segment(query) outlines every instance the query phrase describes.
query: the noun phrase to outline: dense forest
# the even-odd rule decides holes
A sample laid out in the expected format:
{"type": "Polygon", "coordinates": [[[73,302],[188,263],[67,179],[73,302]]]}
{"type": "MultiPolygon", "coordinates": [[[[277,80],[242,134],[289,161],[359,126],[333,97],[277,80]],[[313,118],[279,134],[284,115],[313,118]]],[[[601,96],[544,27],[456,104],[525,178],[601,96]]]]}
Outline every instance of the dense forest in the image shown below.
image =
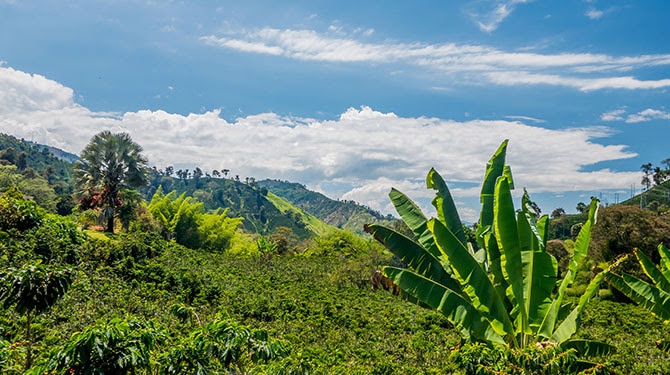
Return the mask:
{"type": "MultiPolygon", "coordinates": [[[[332,200],[295,182],[236,177],[229,172],[149,167],[140,147],[126,135],[104,132],[95,136],[79,157],[0,134],[0,371],[9,374],[212,374],[235,373],[300,374],[445,374],[670,373],[670,251],[662,245],[670,243],[670,217],[664,204],[640,204],[643,196],[603,208],[597,199],[578,204],[579,214],[568,214],[560,207],[543,216],[527,193],[519,203],[512,200],[510,168],[505,165],[505,142],[492,156],[483,177],[481,218],[475,226],[463,226],[448,188],[436,170],[427,172],[427,188],[434,190],[437,218],[427,218],[410,198],[395,189],[388,195],[399,217],[385,216],[354,202],[332,200]]],[[[663,179],[643,193],[650,197],[666,186],[663,179]]]]}

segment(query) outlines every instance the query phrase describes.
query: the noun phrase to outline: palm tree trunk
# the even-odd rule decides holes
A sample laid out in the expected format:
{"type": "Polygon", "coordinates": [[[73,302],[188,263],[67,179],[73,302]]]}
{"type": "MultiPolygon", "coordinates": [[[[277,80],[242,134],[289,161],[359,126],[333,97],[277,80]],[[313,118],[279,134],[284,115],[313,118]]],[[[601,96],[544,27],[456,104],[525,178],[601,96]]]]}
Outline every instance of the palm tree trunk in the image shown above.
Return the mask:
{"type": "Polygon", "coordinates": [[[114,217],[113,215],[107,219],[107,223],[106,227],[105,232],[112,233],[114,233],[114,217]]]}

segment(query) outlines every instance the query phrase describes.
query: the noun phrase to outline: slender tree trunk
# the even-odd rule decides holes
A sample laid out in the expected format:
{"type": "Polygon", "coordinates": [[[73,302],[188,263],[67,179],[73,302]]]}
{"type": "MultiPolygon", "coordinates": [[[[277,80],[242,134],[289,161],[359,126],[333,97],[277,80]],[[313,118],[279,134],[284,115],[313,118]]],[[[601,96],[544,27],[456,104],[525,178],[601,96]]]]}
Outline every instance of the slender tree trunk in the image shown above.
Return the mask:
{"type": "Polygon", "coordinates": [[[27,319],[26,328],[27,351],[25,367],[25,369],[23,370],[27,371],[32,365],[32,349],[31,326],[31,321],[32,319],[30,310],[28,310],[26,314],[26,321],[27,319]]]}

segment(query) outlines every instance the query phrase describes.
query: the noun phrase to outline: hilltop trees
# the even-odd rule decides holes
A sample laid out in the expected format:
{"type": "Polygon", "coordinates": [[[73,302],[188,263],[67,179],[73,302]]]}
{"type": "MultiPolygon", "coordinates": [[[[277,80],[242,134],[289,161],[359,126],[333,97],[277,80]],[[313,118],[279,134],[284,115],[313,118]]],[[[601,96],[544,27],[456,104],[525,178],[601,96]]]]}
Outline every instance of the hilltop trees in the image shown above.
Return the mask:
{"type": "Polygon", "coordinates": [[[106,222],[105,232],[114,232],[114,219],[118,208],[124,204],[120,194],[126,189],[134,189],[147,184],[147,160],[141,153],[144,149],[134,142],[127,133],[112,134],[108,131],[104,131],[94,136],[82,152],[80,160],[74,164],[75,183],[80,192],[82,208],[102,208],[101,219],[106,222]]]}

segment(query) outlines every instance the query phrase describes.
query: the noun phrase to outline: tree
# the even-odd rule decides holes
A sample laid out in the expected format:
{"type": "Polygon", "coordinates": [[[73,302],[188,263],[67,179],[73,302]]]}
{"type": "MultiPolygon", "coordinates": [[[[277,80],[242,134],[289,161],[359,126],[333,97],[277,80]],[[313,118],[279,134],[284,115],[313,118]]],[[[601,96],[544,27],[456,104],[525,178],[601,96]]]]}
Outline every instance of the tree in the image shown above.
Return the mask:
{"type": "Polygon", "coordinates": [[[230,243],[243,219],[228,217],[227,210],[211,213],[204,213],[204,204],[193,197],[187,197],[185,192],[178,196],[176,190],[164,195],[163,188],[159,186],[147,208],[154,218],[163,226],[165,239],[174,239],[177,243],[193,249],[204,248],[211,250],[225,251],[230,247],[230,243]]]}
{"type": "Polygon", "coordinates": [[[660,185],[666,178],[668,174],[668,172],[669,171],[661,169],[659,166],[655,166],[653,170],[653,180],[656,185],[660,185]]]}
{"type": "Polygon", "coordinates": [[[102,207],[101,219],[106,222],[105,232],[114,232],[114,220],[117,208],[123,204],[120,195],[123,190],[137,188],[144,186],[148,183],[147,175],[148,173],[147,160],[142,154],[142,147],[135,143],[127,133],[112,134],[108,131],[104,131],[94,136],[82,152],[80,159],[74,165],[75,184],[80,189],[84,208],[93,208],[102,207]]]}
{"type": "Polygon", "coordinates": [[[556,208],[556,209],[552,211],[551,216],[552,220],[553,219],[557,218],[563,215],[565,215],[565,210],[562,208],[556,208]]]}
{"type": "Polygon", "coordinates": [[[579,202],[576,207],[576,209],[579,213],[583,213],[587,212],[588,208],[588,207],[585,203],[581,202],[579,202]]]}
{"type": "Polygon", "coordinates": [[[643,171],[644,175],[641,182],[646,188],[647,191],[650,188],[651,184],[651,180],[650,176],[652,169],[652,163],[646,163],[641,166],[641,170],[643,171]]]}
{"type": "Polygon", "coordinates": [[[216,178],[219,178],[221,175],[221,173],[217,170],[216,169],[212,171],[212,175],[216,178]]]}
{"type": "Polygon", "coordinates": [[[26,265],[20,269],[10,268],[0,274],[0,300],[3,304],[3,308],[7,309],[13,305],[16,312],[26,316],[26,330],[27,352],[25,370],[29,369],[32,365],[32,348],[31,325],[34,314],[39,314],[47,311],[66,293],[72,281],[73,271],[69,269],[53,267],[47,267],[39,263],[26,265]]]}
{"type": "Polygon", "coordinates": [[[193,170],[192,177],[195,183],[196,189],[200,188],[200,179],[201,179],[203,175],[203,171],[198,167],[197,167],[193,170]]]}
{"type": "Polygon", "coordinates": [[[587,259],[591,225],[595,223],[598,201],[593,197],[589,209],[588,219],[580,232],[564,278],[557,285],[557,263],[555,258],[546,252],[548,215],[537,218],[530,198],[524,193],[520,211],[515,211],[511,191],[513,185],[511,170],[505,163],[506,140],[488,162],[480,198],[482,208],[476,234],[480,250],[476,251],[468,244],[457,210],[446,183],[433,168],[426,177],[427,187],[437,191],[433,201],[438,217],[428,220],[415,203],[398,190],[392,189],[389,196],[397,211],[416,237],[416,241],[378,224],[365,225],[365,229],[405,263],[408,268],[385,266],[382,272],[402,289],[413,300],[446,316],[462,333],[467,341],[484,343],[502,348],[521,349],[539,344],[559,347],[565,350],[578,347],[584,355],[611,351],[612,347],[603,343],[570,340],[579,326],[579,317],[589,299],[596,293],[608,269],[595,276],[574,308],[566,311],[563,306],[567,288],[573,283],[578,269],[587,259]]]}

